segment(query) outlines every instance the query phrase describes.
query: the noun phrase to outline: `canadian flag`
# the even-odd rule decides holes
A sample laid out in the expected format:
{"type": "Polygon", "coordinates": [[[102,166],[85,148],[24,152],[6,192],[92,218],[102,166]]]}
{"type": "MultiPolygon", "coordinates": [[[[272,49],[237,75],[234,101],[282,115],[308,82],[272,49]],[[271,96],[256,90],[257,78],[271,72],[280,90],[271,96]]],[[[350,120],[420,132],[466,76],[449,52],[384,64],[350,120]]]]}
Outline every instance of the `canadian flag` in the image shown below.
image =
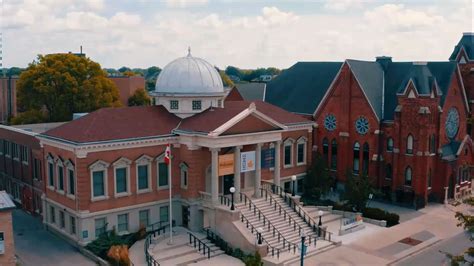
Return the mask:
{"type": "Polygon", "coordinates": [[[165,155],[164,159],[165,163],[169,165],[171,161],[171,151],[170,144],[168,144],[165,151],[165,155]]]}

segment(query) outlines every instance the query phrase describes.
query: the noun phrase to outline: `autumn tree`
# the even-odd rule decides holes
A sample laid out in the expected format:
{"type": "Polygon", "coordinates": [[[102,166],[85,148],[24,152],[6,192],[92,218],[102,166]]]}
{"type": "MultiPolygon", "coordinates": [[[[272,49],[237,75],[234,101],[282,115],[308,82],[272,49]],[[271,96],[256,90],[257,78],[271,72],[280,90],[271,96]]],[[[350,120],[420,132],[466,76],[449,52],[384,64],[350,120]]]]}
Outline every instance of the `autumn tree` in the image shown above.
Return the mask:
{"type": "Polygon", "coordinates": [[[367,176],[363,174],[359,175],[352,174],[350,170],[347,170],[346,174],[346,178],[345,191],[343,195],[343,199],[347,201],[350,206],[354,208],[358,211],[364,210],[369,199],[369,195],[375,193],[375,191],[373,188],[371,180],[367,176]]]}
{"type": "Polygon", "coordinates": [[[140,88],[135,91],[135,92],[128,100],[128,106],[147,106],[151,104],[151,99],[146,90],[142,88],[140,88]]]}
{"type": "Polygon", "coordinates": [[[106,72],[102,70],[99,64],[87,58],[71,54],[51,54],[49,55],[41,55],[34,61],[22,73],[17,84],[17,94],[20,111],[25,113],[20,115],[24,121],[29,121],[28,113],[35,116],[34,118],[38,120],[40,111],[46,112],[43,122],[67,121],[72,119],[73,113],[90,112],[103,107],[116,107],[121,105],[119,98],[119,93],[117,88],[111,80],[107,78],[106,72]]]}

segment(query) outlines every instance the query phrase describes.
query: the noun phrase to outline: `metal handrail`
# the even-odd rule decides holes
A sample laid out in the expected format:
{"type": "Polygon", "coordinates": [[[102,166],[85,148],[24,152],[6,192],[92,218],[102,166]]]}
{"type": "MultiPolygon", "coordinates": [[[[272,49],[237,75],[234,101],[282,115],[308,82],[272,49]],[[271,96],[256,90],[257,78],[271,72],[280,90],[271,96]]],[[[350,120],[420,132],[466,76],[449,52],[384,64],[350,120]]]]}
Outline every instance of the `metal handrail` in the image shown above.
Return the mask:
{"type": "Polygon", "coordinates": [[[272,234],[274,238],[276,234],[278,238],[278,242],[279,244],[282,239],[283,241],[283,248],[289,247],[288,248],[289,253],[293,248],[293,253],[296,253],[298,246],[297,244],[290,241],[286,239],[282,233],[278,230],[264,214],[252,201],[245,193],[240,192],[240,200],[242,203],[242,198],[243,196],[244,206],[247,206],[247,201],[250,212],[251,211],[253,206],[253,212],[256,217],[258,213],[258,218],[259,222],[262,218],[264,227],[267,227],[268,232],[272,231],[272,234]]]}
{"type": "Polygon", "coordinates": [[[289,205],[304,221],[306,223],[312,228],[313,232],[317,233],[319,237],[321,237],[326,240],[333,242],[331,239],[332,237],[332,233],[320,227],[317,222],[313,219],[301,205],[296,203],[293,198],[289,197],[287,192],[285,192],[283,188],[277,185],[269,183],[262,183],[262,188],[270,191],[284,199],[285,202],[289,204],[289,205]]]}
{"type": "Polygon", "coordinates": [[[166,233],[166,228],[170,226],[169,225],[168,223],[167,225],[165,225],[160,228],[154,229],[153,231],[147,232],[147,235],[145,239],[144,250],[147,266],[160,266],[160,263],[150,254],[148,250],[152,240],[152,238],[160,235],[166,233]]]}
{"type": "Polygon", "coordinates": [[[199,253],[201,253],[201,248],[202,250],[202,254],[205,255],[207,250],[207,258],[210,259],[210,255],[211,249],[208,245],[201,240],[195,235],[192,233],[188,231],[189,239],[189,244],[194,246],[195,249],[198,248],[199,253]]]}
{"type": "MultiPolygon", "coordinates": [[[[274,257],[276,252],[277,259],[279,259],[280,253],[280,249],[271,245],[263,236],[264,235],[260,235],[260,237],[267,245],[267,255],[269,252],[271,247],[271,253],[272,257],[274,257]]],[[[246,227],[250,230],[253,235],[255,231],[256,235],[258,232],[254,225],[241,213],[240,212],[242,224],[243,223],[246,224],[246,227]],[[244,222],[245,219],[245,223],[244,222]],[[250,229],[249,227],[250,225],[250,229]]],[[[280,235],[278,235],[278,241],[280,241],[280,235]]],[[[274,232],[273,235],[274,236],[275,236],[274,232]]],[[[288,247],[290,247],[289,244],[288,247]]],[[[258,239],[258,234],[257,236],[258,239]]]]}
{"type": "MultiPolygon", "coordinates": [[[[158,230],[165,226],[169,226],[169,221],[159,221],[157,222],[147,226],[146,227],[145,229],[147,233],[151,233],[156,230],[158,230]]],[[[172,220],[173,227],[176,225],[175,220],[172,220]]]]}
{"type": "MultiPolygon", "coordinates": [[[[269,203],[276,212],[278,205],[278,210],[280,217],[282,214],[282,210],[283,212],[283,218],[285,222],[288,216],[288,224],[290,227],[292,222],[293,224],[293,230],[296,230],[297,226],[298,228],[298,235],[302,236],[302,231],[305,231],[304,230],[298,223],[284,208],[278,201],[273,198],[272,193],[269,193],[269,191],[263,188],[260,188],[261,192],[265,194],[265,199],[267,202],[269,197],[270,199],[269,203]]],[[[313,242],[314,246],[316,246],[316,238],[310,235],[307,235],[306,238],[310,246],[313,242]]]]}

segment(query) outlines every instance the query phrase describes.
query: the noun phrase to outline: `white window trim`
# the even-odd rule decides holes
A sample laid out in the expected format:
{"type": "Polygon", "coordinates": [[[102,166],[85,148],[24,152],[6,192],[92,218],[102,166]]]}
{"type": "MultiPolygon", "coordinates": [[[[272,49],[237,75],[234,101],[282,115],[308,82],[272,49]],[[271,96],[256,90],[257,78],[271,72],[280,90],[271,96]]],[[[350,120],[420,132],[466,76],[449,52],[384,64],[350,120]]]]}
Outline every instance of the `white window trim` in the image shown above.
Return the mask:
{"type": "Polygon", "coordinates": [[[116,231],[118,235],[122,235],[129,234],[130,228],[130,214],[128,213],[119,213],[118,215],[117,213],[117,218],[116,231]],[[122,215],[126,215],[127,221],[127,230],[123,231],[119,231],[119,216],[122,215]]]}
{"type": "Polygon", "coordinates": [[[96,162],[89,166],[90,174],[91,201],[93,202],[108,199],[108,171],[109,163],[107,163],[101,160],[96,161],[96,162]],[[106,195],[98,196],[94,197],[93,184],[93,172],[97,172],[95,171],[103,171],[104,173],[104,177],[103,175],[104,181],[104,194],[106,195]]]}
{"type": "Polygon", "coordinates": [[[187,164],[183,162],[179,164],[180,172],[180,187],[183,189],[187,189],[189,184],[189,168],[187,164]],[[182,184],[184,183],[184,177],[183,173],[186,172],[187,179],[187,183],[186,185],[182,184]]]}
{"type": "MultiPolygon", "coordinates": [[[[160,186],[159,183],[159,177],[160,179],[159,172],[159,164],[165,162],[164,159],[165,153],[163,153],[160,155],[155,159],[156,163],[157,179],[157,189],[160,190],[168,189],[169,188],[169,184],[164,186],[160,186]]],[[[169,183],[169,180],[166,182],[169,183]]]]}
{"type": "Polygon", "coordinates": [[[22,150],[23,148],[24,152],[23,153],[26,160],[22,160],[22,164],[27,165],[29,164],[29,150],[27,146],[23,145],[22,144],[20,150],[22,150]]]}
{"type": "Polygon", "coordinates": [[[151,163],[153,160],[153,158],[147,155],[142,155],[142,156],[138,158],[135,162],[136,168],[135,166],[136,174],[136,186],[137,194],[147,193],[152,191],[152,180],[151,176],[152,174],[151,163]],[[148,174],[148,187],[144,189],[139,189],[139,166],[147,166],[148,174]]]}
{"type": "Polygon", "coordinates": [[[114,196],[115,198],[127,196],[131,195],[130,182],[130,166],[132,161],[124,157],[120,158],[120,159],[113,163],[114,178],[113,183],[114,181],[114,196]],[[126,180],[127,184],[126,191],[124,192],[117,193],[117,179],[116,170],[122,168],[126,168],[126,180]]]}
{"type": "Polygon", "coordinates": [[[294,162],[294,140],[290,138],[289,138],[285,140],[283,144],[283,160],[284,168],[289,168],[293,166],[294,162]],[[285,161],[286,154],[285,151],[287,146],[290,146],[291,148],[290,164],[286,164],[285,161]]]}
{"type": "Polygon", "coordinates": [[[53,178],[52,176],[53,183],[55,182],[55,175],[54,177],[56,170],[55,172],[56,167],[55,165],[54,158],[52,157],[48,154],[45,161],[46,161],[46,165],[47,181],[47,188],[53,191],[55,191],[55,187],[56,183],[55,185],[54,183],[52,187],[50,184],[50,178],[52,177],[48,176],[50,175],[49,164],[51,163],[53,166],[53,178]]]}
{"type": "Polygon", "coordinates": [[[55,169],[56,173],[56,183],[57,185],[56,192],[60,194],[65,195],[66,183],[65,177],[64,174],[64,170],[65,168],[63,163],[61,159],[58,158],[56,161],[55,169]],[[59,172],[60,174],[59,168],[62,167],[63,177],[63,189],[60,189],[59,186],[59,172]]]}
{"type": "Polygon", "coordinates": [[[307,163],[307,138],[305,137],[301,137],[297,140],[296,149],[296,164],[297,166],[306,165],[307,163]],[[304,144],[303,151],[303,162],[298,162],[298,151],[299,153],[298,146],[300,144],[304,144]]]}
{"type": "Polygon", "coordinates": [[[66,194],[68,198],[75,199],[75,195],[77,192],[77,184],[75,167],[73,163],[69,160],[68,160],[63,164],[65,165],[66,175],[65,175],[67,182],[66,186],[67,192],[66,194]],[[75,189],[74,194],[71,194],[71,192],[69,188],[69,181],[70,183],[69,176],[69,171],[71,170],[73,171],[74,191],[75,189]]]}
{"type": "Polygon", "coordinates": [[[107,216],[103,216],[105,217],[98,217],[94,218],[94,225],[93,230],[95,238],[96,239],[100,236],[96,235],[96,228],[97,230],[96,224],[97,220],[105,219],[103,220],[105,220],[104,227],[105,225],[105,230],[107,233],[107,224],[108,226],[107,216]]]}

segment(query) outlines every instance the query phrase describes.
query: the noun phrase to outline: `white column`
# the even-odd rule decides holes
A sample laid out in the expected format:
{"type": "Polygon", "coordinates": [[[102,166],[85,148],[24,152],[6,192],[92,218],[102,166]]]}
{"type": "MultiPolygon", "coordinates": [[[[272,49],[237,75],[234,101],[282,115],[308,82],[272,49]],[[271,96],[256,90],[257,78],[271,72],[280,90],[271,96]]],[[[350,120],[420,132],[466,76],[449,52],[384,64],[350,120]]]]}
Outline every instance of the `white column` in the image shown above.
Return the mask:
{"type": "Polygon", "coordinates": [[[212,148],[210,149],[211,153],[211,194],[212,202],[215,204],[219,203],[218,202],[218,189],[219,185],[218,166],[218,153],[220,149],[216,148],[212,148]]]}
{"type": "Polygon", "coordinates": [[[280,177],[281,159],[281,145],[282,141],[280,140],[275,142],[275,158],[274,177],[274,184],[280,186],[280,177]]]}
{"type": "Polygon", "coordinates": [[[448,202],[448,188],[450,187],[444,187],[445,193],[444,204],[447,204],[448,202]]]}
{"type": "Polygon", "coordinates": [[[259,198],[261,195],[260,191],[261,183],[261,148],[262,144],[260,143],[259,142],[256,146],[256,158],[255,162],[256,166],[255,183],[255,194],[254,192],[255,197],[259,198]]]}
{"type": "Polygon", "coordinates": [[[242,149],[242,146],[236,146],[234,149],[234,186],[236,190],[235,193],[234,197],[235,199],[239,199],[241,197],[239,197],[241,189],[241,164],[240,166],[241,158],[241,154],[240,150],[242,149]]]}

